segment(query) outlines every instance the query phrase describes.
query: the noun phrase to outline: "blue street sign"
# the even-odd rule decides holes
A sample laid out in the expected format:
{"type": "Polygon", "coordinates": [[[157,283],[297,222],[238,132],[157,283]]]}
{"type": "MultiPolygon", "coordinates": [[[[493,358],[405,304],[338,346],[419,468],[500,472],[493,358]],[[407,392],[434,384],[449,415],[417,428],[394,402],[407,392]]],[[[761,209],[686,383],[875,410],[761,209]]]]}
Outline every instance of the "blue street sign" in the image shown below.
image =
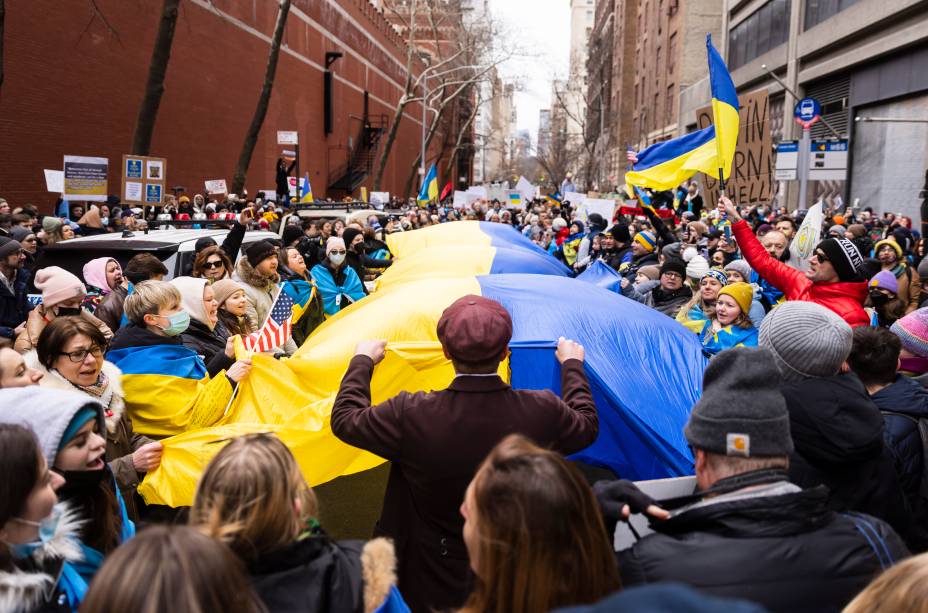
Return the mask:
{"type": "Polygon", "coordinates": [[[778,143],[776,149],[777,153],[794,153],[799,151],[799,145],[798,141],[782,141],[778,143]]]}
{"type": "Polygon", "coordinates": [[[805,98],[797,104],[794,110],[794,115],[799,119],[806,122],[812,121],[816,116],[820,116],[821,112],[821,107],[817,100],[810,98],[805,98]]]}
{"type": "Polygon", "coordinates": [[[846,140],[818,141],[813,141],[811,150],[814,152],[848,152],[848,141],[846,140]]]}

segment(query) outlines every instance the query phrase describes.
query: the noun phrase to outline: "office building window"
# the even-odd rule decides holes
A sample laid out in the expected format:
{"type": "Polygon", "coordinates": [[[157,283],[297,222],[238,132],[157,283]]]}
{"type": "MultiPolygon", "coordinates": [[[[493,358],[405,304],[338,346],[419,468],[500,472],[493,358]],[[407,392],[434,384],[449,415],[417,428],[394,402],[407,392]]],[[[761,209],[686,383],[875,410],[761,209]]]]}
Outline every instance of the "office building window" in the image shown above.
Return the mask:
{"type": "Polygon", "coordinates": [[[804,29],[807,30],[822,22],[858,2],[858,0],[807,0],[805,8],[804,25],[804,29]]]}
{"type": "MultiPolygon", "coordinates": [[[[790,0],[770,0],[753,13],[729,31],[729,51],[728,64],[730,69],[735,69],[757,58],[787,41],[789,34],[789,22],[790,0]]],[[[812,2],[820,2],[833,0],[808,0],[812,2]]]]}

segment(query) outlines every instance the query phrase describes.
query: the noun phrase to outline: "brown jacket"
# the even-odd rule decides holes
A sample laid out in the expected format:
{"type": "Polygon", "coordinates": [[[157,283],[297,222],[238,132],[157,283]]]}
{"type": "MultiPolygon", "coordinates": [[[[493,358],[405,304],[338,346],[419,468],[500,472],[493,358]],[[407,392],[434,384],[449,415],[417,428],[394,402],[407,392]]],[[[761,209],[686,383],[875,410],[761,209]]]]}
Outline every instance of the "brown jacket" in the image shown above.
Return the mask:
{"type": "Polygon", "coordinates": [[[469,580],[468,556],[462,539],[463,521],[459,511],[467,486],[489,451],[509,433],[523,433],[539,445],[568,454],[584,449],[594,441],[598,432],[598,418],[582,361],[568,360],[562,367],[563,401],[550,391],[514,390],[498,377],[458,376],[447,389],[428,393],[402,393],[379,405],[371,407],[372,361],[366,356],[355,356],[350,363],[331,411],[331,426],[334,434],[341,440],[392,461],[382,513],[374,534],[393,538],[397,549],[400,589],[414,613],[460,607],[467,595],[469,580]]]}
{"type": "MultiPolygon", "coordinates": [[[[122,374],[118,367],[105,360],[102,371],[107,376],[112,394],[109,404],[105,403],[106,441],[106,457],[126,505],[127,515],[134,521],[138,521],[137,497],[136,492],[144,473],[137,472],[132,461],[132,453],[140,447],[153,441],[148,437],[134,432],[131,421],[125,408],[121,378],[122,374]]],[[[27,364],[45,374],[38,385],[42,386],[69,391],[82,391],[61,376],[57,371],[46,369],[39,361],[36,353],[32,351],[23,357],[27,364]]],[[[99,397],[94,400],[102,401],[99,397]]]]}
{"type": "Polygon", "coordinates": [[[94,316],[107,325],[114,334],[119,329],[122,319],[124,311],[124,303],[128,293],[128,289],[119,285],[108,294],[94,312],[94,316]]]}
{"type": "MultiPolygon", "coordinates": [[[[34,349],[40,335],[50,321],[46,319],[44,306],[40,304],[36,308],[29,312],[24,330],[17,336],[14,345],[14,349],[18,352],[24,354],[34,349]]],[[[108,342],[114,337],[113,333],[107,325],[88,311],[82,308],[81,316],[95,325],[99,329],[108,342]]]]}
{"type": "Polygon", "coordinates": [[[901,275],[897,278],[898,288],[898,297],[905,306],[905,314],[910,313],[917,309],[920,297],[921,287],[921,280],[915,268],[907,264],[901,275]]]}

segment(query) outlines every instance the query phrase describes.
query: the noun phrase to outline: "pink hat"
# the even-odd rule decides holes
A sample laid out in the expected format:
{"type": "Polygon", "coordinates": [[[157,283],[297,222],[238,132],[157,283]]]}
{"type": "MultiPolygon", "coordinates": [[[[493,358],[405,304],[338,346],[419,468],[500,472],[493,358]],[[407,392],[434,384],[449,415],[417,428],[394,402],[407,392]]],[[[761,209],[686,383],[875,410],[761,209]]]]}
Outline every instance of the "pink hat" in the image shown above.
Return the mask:
{"type": "Polygon", "coordinates": [[[893,323],[890,330],[900,338],[902,347],[914,355],[921,357],[928,357],[928,307],[923,307],[912,312],[893,323]]]}
{"type": "Polygon", "coordinates": [[[83,298],[86,294],[86,288],[79,278],[73,274],[57,266],[51,266],[37,270],[35,277],[35,287],[42,292],[42,302],[45,307],[51,307],[73,298],[83,298]]]}
{"type": "Polygon", "coordinates": [[[108,257],[101,257],[88,261],[83,268],[83,276],[86,283],[100,290],[104,295],[109,294],[112,289],[107,281],[106,270],[109,261],[117,262],[114,258],[108,257]]]}

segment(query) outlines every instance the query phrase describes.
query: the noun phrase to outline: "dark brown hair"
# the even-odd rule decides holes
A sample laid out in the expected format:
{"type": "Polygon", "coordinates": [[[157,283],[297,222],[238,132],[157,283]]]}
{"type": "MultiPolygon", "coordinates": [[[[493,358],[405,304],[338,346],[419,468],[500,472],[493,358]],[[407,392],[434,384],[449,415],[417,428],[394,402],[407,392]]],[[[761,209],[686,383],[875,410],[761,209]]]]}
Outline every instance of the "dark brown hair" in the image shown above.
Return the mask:
{"type": "Polygon", "coordinates": [[[593,494],[583,476],[557,453],[539,448],[522,435],[509,435],[491,451],[472,482],[474,504],[471,510],[477,541],[476,587],[462,610],[469,613],[529,613],[594,602],[621,588],[616,560],[593,494]]]}
{"type": "MultiPolygon", "coordinates": [[[[0,478],[0,529],[13,518],[22,514],[32,491],[35,487],[39,478],[40,451],[37,439],[32,430],[24,426],[12,424],[0,424],[0,464],[3,468],[4,477],[0,478]]],[[[0,570],[11,570],[12,558],[7,544],[0,544],[0,570]]]]}
{"type": "Polygon", "coordinates": [[[888,329],[880,327],[859,327],[854,330],[852,349],[847,361],[851,369],[865,386],[880,385],[888,385],[896,379],[898,363],[902,347],[900,338],[888,329]]]}
{"type": "Polygon", "coordinates": [[[149,253],[141,253],[132,257],[128,262],[123,272],[125,276],[131,283],[136,284],[146,280],[152,279],[154,275],[167,275],[168,271],[164,264],[155,256],[149,253]]]}
{"type": "Polygon", "coordinates": [[[69,316],[65,317],[58,317],[48,323],[39,336],[35,346],[39,360],[46,368],[50,369],[61,353],[68,341],[77,335],[84,335],[90,338],[92,344],[96,345],[105,350],[107,343],[106,338],[96,325],[81,316],[69,316]]]}
{"type": "Polygon", "coordinates": [[[211,256],[218,256],[222,261],[223,267],[226,273],[225,277],[231,277],[233,270],[233,266],[231,261],[227,254],[219,246],[214,245],[205,248],[197,254],[193,267],[192,276],[196,278],[201,278],[205,277],[206,263],[211,256]]]}
{"type": "Polygon", "coordinates": [[[153,526],[143,531],[108,556],[93,580],[80,608],[81,613],[159,613],[163,611],[194,613],[233,612],[251,613],[265,610],[250,587],[250,582],[241,563],[226,546],[188,527],[153,526]]]}

